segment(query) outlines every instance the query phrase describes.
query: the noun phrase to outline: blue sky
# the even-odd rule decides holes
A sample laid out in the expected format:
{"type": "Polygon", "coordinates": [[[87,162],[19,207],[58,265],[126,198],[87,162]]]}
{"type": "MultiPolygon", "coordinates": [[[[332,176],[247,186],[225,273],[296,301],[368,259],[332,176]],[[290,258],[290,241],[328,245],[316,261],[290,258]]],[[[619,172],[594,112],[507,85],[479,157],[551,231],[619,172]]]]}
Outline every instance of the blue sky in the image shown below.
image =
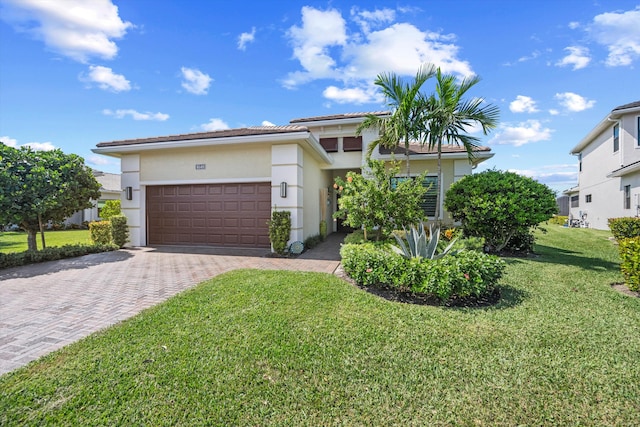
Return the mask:
{"type": "MultiPolygon", "coordinates": [[[[640,2],[623,0],[449,1],[360,1],[58,0],[0,0],[0,140],[14,146],[29,145],[41,149],[56,148],[83,156],[90,167],[109,172],[120,172],[117,160],[91,153],[98,142],[268,124],[284,125],[294,118],[349,112],[376,111],[387,108],[372,84],[377,74],[388,71],[412,77],[422,62],[430,62],[461,77],[477,73],[483,80],[468,93],[500,107],[500,126],[482,140],[496,155],[478,169],[512,170],[530,176],[561,192],[577,183],[577,162],[568,153],[606,114],[618,105],[640,100],[640,2]]],[[[426,92],[432,92],[433,82],[426,83],[426,92]]]]}

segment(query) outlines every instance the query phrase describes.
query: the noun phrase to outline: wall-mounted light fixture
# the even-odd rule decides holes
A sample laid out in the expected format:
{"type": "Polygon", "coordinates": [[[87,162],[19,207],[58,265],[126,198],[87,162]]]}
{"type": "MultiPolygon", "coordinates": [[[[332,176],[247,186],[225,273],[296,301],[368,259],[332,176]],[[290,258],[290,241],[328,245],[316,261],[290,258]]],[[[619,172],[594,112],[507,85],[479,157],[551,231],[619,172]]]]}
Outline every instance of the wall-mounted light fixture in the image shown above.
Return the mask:
{"type": "Polygon", "coordinates": [[[132,200],[132,188],[131,186],[127,186],[125,189],[125,194],[126,200],[132,200]]]}
{"type": "Polygon", "coordinates": [[[285,182],[281,182],[280,185],[280,197],[282,198],[286,198],[287,196],[287,183],[285,182]]]}

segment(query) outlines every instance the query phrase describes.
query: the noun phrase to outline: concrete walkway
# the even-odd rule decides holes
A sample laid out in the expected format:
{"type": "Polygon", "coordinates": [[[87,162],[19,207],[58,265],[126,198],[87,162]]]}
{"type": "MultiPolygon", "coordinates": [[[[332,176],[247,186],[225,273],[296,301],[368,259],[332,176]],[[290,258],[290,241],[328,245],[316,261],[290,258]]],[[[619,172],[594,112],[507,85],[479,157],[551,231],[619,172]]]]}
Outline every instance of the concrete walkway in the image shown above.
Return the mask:
{"type": "Polygon", "coordinates": [[[339,247],[344,235],[332,234],[324,243],[294,259],[265,257],[265,249],[223,249],[195,247],[182,247],[134,248],[8,269],[0,270],[0,374],[8,372],[94,332],[133,316],[142,310],[159,303],[184,290],[222,273],[241,268],[306,271],[334,273],[339,264],[339,247]]]}

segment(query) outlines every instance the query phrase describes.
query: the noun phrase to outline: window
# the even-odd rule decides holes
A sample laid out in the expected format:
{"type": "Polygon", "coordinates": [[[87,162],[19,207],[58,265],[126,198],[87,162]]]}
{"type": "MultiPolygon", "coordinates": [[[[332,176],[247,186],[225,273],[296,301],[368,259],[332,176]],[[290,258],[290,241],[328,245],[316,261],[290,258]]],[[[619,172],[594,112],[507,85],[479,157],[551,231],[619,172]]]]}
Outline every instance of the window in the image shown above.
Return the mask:
{"type": "Polygon", "coordinates": [[[348,151],[362,151],[362,136],[359,136],[355,137],[344,137],[343,140],[343,151],[347,152],[348,151]]]}
{"type": "Polygon", "coordinates": [[[325,149],[326,152],[337,152],[338,150],[338,139],[337,137],[335,138],[320,138],[320,142],[321,146],[325,149]]]}
{"type": "Polygon", "coordinates": [[[591,203],[592,201],[592,196],[593,195],[589,194],[585,196],[585,202],[587,203],[591,203]]]}
{"type": "Polygon", "coordinates": [[[619,151],[619,126],[617,123],[613,128],[613,149],[614,153],[619,151]]]}
{"type": "MultiPolygon", "coordinates": [[[[426,216],[431,217],[435,216],[436,207],[438,200],[438,177],[434,176],[429,176],[424,178],[423,186],[429,189],[426,192],[420,205],[426,216]]],[[[403,181],[407,179],[406,177],[398,177],[392,178],[391,185],[393,189],[398,183],[403,181]]],[[[414,178],[408,178],[411,179],[416,179],[414,178]]]]}
{"type": "Polygon", "coordinates": [[[579,166],[579,172],[583,171],[582,170],[582,153],[580,153],[578,154],[579,166]]]}
{"type": "Polygon", "coordinates": [[[625,187],[624,185],[624,209],[630,209],[631,207],[631,187],[630,185],[626,185],[625,187]]]}
{"type": "Polygon", "coordinates": [[[579,207],[579,196],[577,195],[573,195],[575,196],[571,196],[570,201],[570,205],[572,208],[577,207],[579,207]]]}
{"type": "Polygon", "coordinates": [[[637,146],[640,147],[640,116],[638,116],[637,119],[637,127],[636,138],[637,146]]]}

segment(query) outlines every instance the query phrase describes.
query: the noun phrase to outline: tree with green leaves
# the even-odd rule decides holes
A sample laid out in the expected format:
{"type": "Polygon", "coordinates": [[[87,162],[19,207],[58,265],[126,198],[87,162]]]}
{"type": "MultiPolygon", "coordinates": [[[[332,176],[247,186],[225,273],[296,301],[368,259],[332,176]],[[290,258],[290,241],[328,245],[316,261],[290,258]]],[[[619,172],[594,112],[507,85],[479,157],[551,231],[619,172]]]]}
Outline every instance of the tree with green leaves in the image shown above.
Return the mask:
{"type": "Polygon", "coordinates": [[[334,187],[340,194],[338,210],[334,215],[335,218],[343,218],[346,225],[356,228],[364,228],[366,240],[368,231],[376,229],[376,241],[395,230],[420,221],[425,217],[420,204],[427,189],[422,185],[426,172],[414,179],[396,179],[400,169],[400,162],[392,162],[387,169],[384,161],[369,159],[368,164],[368,177],[352,172],[348,172],[345,179],[336,178],[334,187]]]}
{"type": "Polygon", "coordinates": [[[407,176],[410,176],[409,155],[409,146],[411,142],[419,140],[423,128],[421,114],[424,95],[420,91],[425,82],[435,75],[435,66],[426,64],[421,66],[413,80],[405,81],[394,73],[383,73],[378,75],[374,82],[381,90],[391,110],[391,115],[384,117],[369,114],[357,129],[358,136],[363,130],[372,128],[380,130],[379,138],[369,145],[366,157],[370,157],[374,149],[379,145],[389,148],[397,148],[401,142],[405,147],[407,176]]]}
{"type": "MultiPolygon", "coordinates": [[[[439,66],[435,72],[436,82],[435,92],[424,100],[419,122],[423,127],[418,134],[422,137],[421,144],[428,146],[429,150],[437,149],[437,168],[438,172],[437,193],[439,198],[442,181],[442,168],[441,161],[443,144],[453,144],[464,147],[471,162],[474,157],[474,150],[478,145],[480,138],[468,134],[469,130],[475,127],[480,126],[485,136],[498,125],[499,117],[499,108],[491,104],[486,104],[483,98],[463,99],[467,92],[481,80],[478,76],[467,77],[459,81],[457,76],[450,74],[443,74],[439,66]]],[[[439,219],[440,211],[440,199],[436,205],[435,217],[439,219]]]]}
{"type": "Polygon", "coordinates": [[[13,148],[0,142],[0,223],[18,225],[28,233],[28,250],[37,250],[36,234],[40,230],[42,237],[42,247],[46,247],[44,235],[44,225],[49,221],[62,221],[77,211],[92,207],[92,199],[97,200],[100,196],[100,186],[89,167],[85,166],[83,158],[74,154],[65,154],[59,149],[48,151],[35,151],[27,147],[13,148]]]}

